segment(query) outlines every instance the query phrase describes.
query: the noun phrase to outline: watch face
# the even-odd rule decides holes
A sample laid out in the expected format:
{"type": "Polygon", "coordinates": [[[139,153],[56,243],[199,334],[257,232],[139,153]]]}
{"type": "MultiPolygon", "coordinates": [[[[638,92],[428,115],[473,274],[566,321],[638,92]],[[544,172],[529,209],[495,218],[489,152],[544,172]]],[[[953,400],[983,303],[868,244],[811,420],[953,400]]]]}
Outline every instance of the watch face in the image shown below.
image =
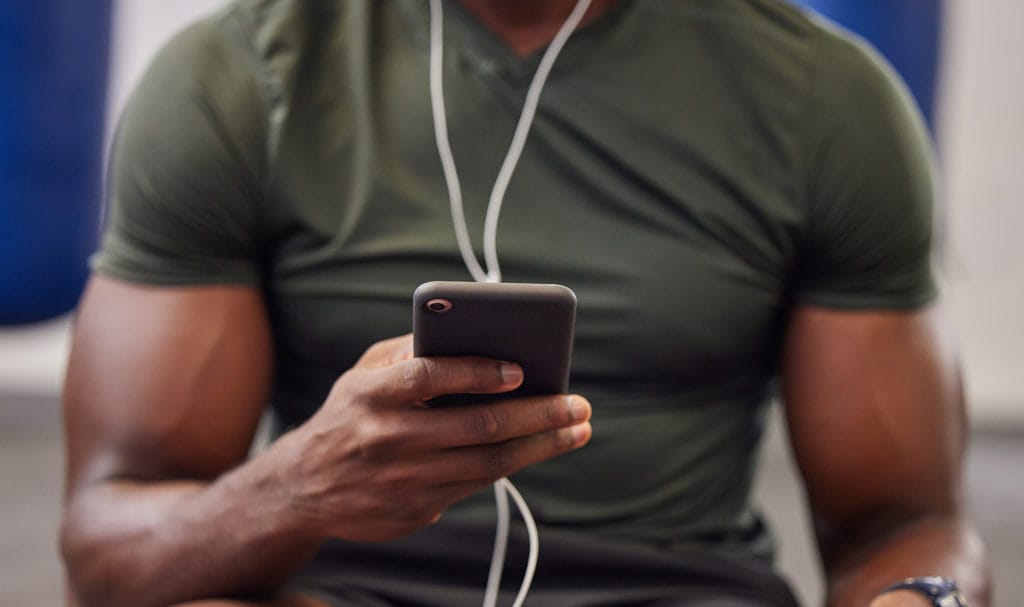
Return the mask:
{"type": "Polygon", "coordinates": [[[958,589],[954,587],[950,593],[943,597],[938,598],[936,604],[940,607],[968,607],[968,603],[958,589]]]}

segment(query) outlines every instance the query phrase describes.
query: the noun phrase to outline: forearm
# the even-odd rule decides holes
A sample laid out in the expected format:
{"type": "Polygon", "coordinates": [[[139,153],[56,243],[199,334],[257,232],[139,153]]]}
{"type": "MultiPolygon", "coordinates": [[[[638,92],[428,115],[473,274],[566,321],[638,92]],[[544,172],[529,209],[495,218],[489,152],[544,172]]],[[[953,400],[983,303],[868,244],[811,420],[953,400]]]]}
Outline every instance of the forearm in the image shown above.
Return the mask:
{"type": "Polygon", "coordinates": [[[74,589],[82,606],[162,606],[195,599],[247,595],[271,590],[309,558],[321,539],[290,509],[287,473],[288,445],[279,445],[210,483],[187,481],[147,482],[116,480],[100,482],[75,494],[68,503],[62,535],[62,547],[74,589]]]}
{"type": "Polygon", "coordinates": [[[908,595],[905,601],[887,602],[881,599],[872,603],[884,588],[904,578],[937,575],[954,578],[973,607],[987,607],[989,603],[988,573],[984,547],[972,527],[961,517],[955,515],[923,517],[884,535],[882,539],[868,544],[856,541],[857,536],[866,537],[873,534],[849,534],[850,541],[839,540],[837,544],[842,546],[828,560],[828,607],[881,607],[887,605],[910,606],[928,603],[917,597],[908,595]]]}
{"type": "Polygon", "coordinates": [[[590,404],[580,396],[553,395],[503,399],[473,407],[426,410],[419,404],[443,394],[498,394],[514,390],[522,382],[522,370],[514,364],[474,357],[412,358],[411,335],[371,346],[354,368],[340,376],[321,408],[301,426],[279,438],[260,455],[239,466],[249,436],[247,409],[236,413],[244,432],[224,423],[210,431],[204,411],[191,411],[189,398],[165,419],[153,419],[152,408],[122,406],[129,423],[109,413],[104,425],[90,417],[103,407],[68,399],[74,417],[69,423],[69,490],[61,545],[74,589],[85,607],[164,606],[199,599],[233,597],[274,589],[306,561],[325,536],[376,543],[398,539],[437,521],[440,512],[502,477],[584,446],[591,436],[590,404]],[[173,426],[157,434],[156,445],[138,444],[159,424],[173,426]],[[214,483],[186,482],[183,477],[210,477],[220,474],[214,483]]]}

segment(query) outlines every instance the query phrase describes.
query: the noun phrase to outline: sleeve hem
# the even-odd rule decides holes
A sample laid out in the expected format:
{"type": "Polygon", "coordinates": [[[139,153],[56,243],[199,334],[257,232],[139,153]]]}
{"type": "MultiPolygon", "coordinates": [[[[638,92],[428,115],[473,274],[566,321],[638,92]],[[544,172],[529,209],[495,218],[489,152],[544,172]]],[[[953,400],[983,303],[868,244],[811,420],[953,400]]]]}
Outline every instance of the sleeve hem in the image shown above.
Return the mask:
{"type": "Polygon", "coordinates": [[[94,273],[126,282],[149,286],[181,287],[194,286],[213,286],[217,285],[258,287],[262,283],[259,274],[253,270],[244,270],[194,273],[182,271],[183,272],[164,271],[157,273],[150,271],[141,271],[111,265],[100,262],[95,262],[91,264],[94,273]]]}
{"type": "Polygon", "coordinates": [[[797,295],[793,301],[798,305],[807,305],[840,310],[860,311],[877,310],[910,311],[921,309],[937,300],[938,296],[938,289],[932,289],[922,292],[897,295],[863,294],[850,294],[815,292],[808,292],[797,295]]]}

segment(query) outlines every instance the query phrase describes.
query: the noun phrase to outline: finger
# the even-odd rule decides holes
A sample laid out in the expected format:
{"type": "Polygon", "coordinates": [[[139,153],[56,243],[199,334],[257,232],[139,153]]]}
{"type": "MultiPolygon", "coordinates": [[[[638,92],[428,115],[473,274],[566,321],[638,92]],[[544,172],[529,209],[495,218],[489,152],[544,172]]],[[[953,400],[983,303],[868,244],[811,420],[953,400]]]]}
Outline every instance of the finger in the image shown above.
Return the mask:
{"type": "Polygon", "coordinates": [[[504,400],[492,403],[450,408],[440,408],[417,411],[413,423],[430,429],[429,434],[422,435],[423,447],[461,447],[497,443],[542,432],[564,428],[589,420],[592,414],[590,403],[583,397],[576,395],[549,395],[504,400]]]}
{"type": "Polygon", "coordinates": [[[354,366],[359,367],[373,368],[387,366],[413,358],[413,338],[411,333],[381,341],[374,344],[367,349],[354,366]]]}
{"type": "Polygon", "coordinates": [[[511,475],[524,467],[550,459],[582,447],[590,440],[592,429],[588,421],[571,427],[532,435],[498,444],[450,449],[423,455],[386,473],[387,479],[380,486],[383,494],[406,495],[405,499],[386,498],[377,512],[405,527],[409,525],[419,526],[436,522],[441,512],[469,496],[482,490],[500,478],[511,475]]]}
{"type": "Polygon", "coordinates": [[[451,483],[480,482],[491,482],[510,475],[521,469],[573,451],[586,445],[592,435],[592,427],[588,421],[573,426],[526,436],[501,443],[452,449],[439,455],[430,467],[438,480],[446,479],[451,483]]]}
{"type": "Polygon", "coordinates": [[[522,383],[523,375],[521,367],[514,363],[476,357],[415,357],[395,364],[379,371],[384,374],[375,385],[376,396],[395,402],[422,404],[438,396],[450,394],[492,394],[506,392],[514,389],[522,383]]]}

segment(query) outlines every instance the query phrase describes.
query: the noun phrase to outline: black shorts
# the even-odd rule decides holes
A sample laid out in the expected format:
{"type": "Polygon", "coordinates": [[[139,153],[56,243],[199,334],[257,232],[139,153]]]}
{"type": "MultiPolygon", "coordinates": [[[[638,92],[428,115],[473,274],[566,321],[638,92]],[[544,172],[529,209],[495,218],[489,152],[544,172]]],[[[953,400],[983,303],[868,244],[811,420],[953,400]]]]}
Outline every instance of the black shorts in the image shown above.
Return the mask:
{"type": "MultiPolygon", "coordinates": [[[[795,607],[799,606],[787,584],[763,560],[731,559],[704,552],[683,553],[584,536],[567,530],[542,528],[540,532],[541,547],[536,575],[527,603],[530,607],[795,607]]],[[[332,607],[475,607],[482,603],[494,537],[492,524],[440,523],[397,542],[382,544],[362,544],[334,541],[326,542],[309,566],[292,579],[285,590],[319,598],[332,607]]],[[[512,530],[499,604],[512,604],[526,564],[527,545],[524,531],[512,530]]]]}

